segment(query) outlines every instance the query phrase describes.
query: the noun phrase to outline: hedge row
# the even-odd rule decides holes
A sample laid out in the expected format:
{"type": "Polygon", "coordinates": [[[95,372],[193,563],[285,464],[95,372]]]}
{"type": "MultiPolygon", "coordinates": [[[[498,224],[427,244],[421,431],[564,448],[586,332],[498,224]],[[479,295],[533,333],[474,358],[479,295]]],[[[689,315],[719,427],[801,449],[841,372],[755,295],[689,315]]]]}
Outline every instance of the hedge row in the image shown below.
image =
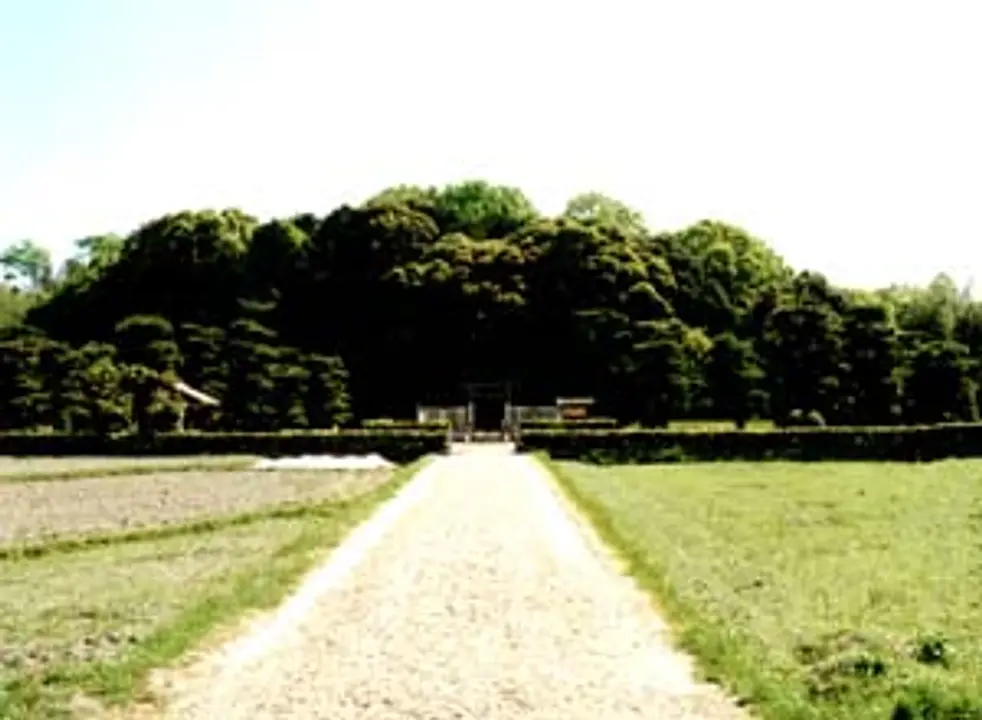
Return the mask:
{"type": "Polygon", "coordinates": [[[982,424],[852,428],[848,427],[813,428],[749,432],[731,431],[697,432],[662,430],[552,430],[525,431],[518,442],[520,451],[546,451],[552,458],[580,460],[604,464],[732,460],[786,460],[809,461],[832,460],[885,460],[914,462],[963,457],[982,457],[982,424]]]}
{"type": "Polygon", "coordinates": [[[616,419],[607,417],[592,417],[576,419],[537,419],[521,420],[520,427],[524,430],[551,430],[574,429],[612,429],[617,428],[619,424],[616,419]]]}
{"type": "Polygon", "coordinates": [[[276,456],[309,454],[360,455],[377,453],[394,462],[409,462],[427,454],[445,451],[447,438],[445,431],[402,431],[345,430],[341,431],[301,431],[277,433],[252,433],[238,432],[216,433],[167,433],[144,439],[134,435],[102,436],[73,434],[0,433],[0,455],[27,456],[137,456],[142,455],[159,456],[247,454],[251,455],[276,456]]]}
{"type": "Polygon", "coordinates": [[[446,430],[451,424],[449,420],[443,419],[437,419],[422,421],[410,419],[376,418],[363,420],[360,425],[366,429],[380,430],[384,429],[413,430],[434,430],[441,429],[446,430]]]}

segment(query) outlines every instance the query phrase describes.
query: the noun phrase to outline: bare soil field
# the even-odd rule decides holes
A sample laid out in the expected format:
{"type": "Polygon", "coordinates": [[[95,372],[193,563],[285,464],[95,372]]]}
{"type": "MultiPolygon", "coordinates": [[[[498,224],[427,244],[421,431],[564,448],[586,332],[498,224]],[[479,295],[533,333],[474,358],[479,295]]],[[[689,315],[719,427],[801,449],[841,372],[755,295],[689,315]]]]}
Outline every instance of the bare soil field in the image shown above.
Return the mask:
{"type": "Polygon", "coordinates": [[[209,469],[247,469],[259,458],[246,455],[202,456],[135,457],[125,456],[59,457],[21,457],[0,455],[0,482],[12,480],[79,477],[84,476],[152,472],[160,470],[209,469]]]}
{"type": "Polygon", "coordinates": [[[131,531],[144,528],[203,520],[259,511],[276,506],[336,500],[376,488],[392,476],[389,470],[366,471],[301,471],[169,472],[36,482],[0,482],[0,545],[38,541],[97,532],[131,531]]]}

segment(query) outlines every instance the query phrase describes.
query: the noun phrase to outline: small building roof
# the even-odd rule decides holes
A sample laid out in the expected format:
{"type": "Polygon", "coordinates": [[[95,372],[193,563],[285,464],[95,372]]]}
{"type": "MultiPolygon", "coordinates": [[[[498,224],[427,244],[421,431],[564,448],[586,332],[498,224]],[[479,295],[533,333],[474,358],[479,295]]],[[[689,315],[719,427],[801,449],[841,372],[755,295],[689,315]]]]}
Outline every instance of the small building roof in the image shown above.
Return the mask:
{"type": "Polygon", "coordinates": [[[186,384],[185,382],[178,380],[167,384],[174,390],[183,395],[204,405],[213,406],[219,406],[221,401],[186,384]]]}

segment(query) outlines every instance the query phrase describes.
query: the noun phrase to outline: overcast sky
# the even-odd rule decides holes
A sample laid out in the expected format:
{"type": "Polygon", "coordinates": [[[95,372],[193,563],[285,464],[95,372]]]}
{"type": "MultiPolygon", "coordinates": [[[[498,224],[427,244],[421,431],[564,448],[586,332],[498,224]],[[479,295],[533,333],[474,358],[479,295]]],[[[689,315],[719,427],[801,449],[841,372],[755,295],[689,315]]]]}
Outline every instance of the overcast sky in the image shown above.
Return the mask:
{"type": "Polygon", "coordinates": [[[734,222],[767,241],[798,268],[813,267],[841,283],[870,287],[895,281],[924,282],[944,270],[961,282],[982,271],[982,232],[977,221],[982,193],[982,6],[972,2],[696,0],[439,2],[435,0],[0,0],[0,245],[30,236],[64,257],[77,237],[108,231],[126,233],[150,218],[178,209],[237,206],[261,217],[311,210],[320,214],[396,183],[438,184],[475,177],[520,186],[545,213],[559,212],[568,196],[584,190],[600,190],[641,209],[653,229],[674,229],[704,217],[734,222]]]}

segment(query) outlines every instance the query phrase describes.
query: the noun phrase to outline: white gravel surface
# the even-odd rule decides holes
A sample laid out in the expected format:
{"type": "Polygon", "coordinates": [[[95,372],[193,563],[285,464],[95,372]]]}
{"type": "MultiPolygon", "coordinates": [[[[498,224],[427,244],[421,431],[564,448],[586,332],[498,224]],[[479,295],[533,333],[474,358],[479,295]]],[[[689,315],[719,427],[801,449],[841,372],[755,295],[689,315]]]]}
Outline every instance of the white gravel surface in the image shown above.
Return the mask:
{"type": "Polygon", "coordinates": [[[169,676],[164,695],[170,718],[257,720],[264,718],[329,718],[333,720],[506,720],[531,718],[557,720],[618,720],[622,718],[744,718],[744,714],[717,687],[694,682],[689,661],[670,647],[665,627],[632,581],[620,575],[535,461],[526,457],[484,453],[445,456],[429,466],[330,556],[277,612],[260,618],[246,635],[169,676]]]}

